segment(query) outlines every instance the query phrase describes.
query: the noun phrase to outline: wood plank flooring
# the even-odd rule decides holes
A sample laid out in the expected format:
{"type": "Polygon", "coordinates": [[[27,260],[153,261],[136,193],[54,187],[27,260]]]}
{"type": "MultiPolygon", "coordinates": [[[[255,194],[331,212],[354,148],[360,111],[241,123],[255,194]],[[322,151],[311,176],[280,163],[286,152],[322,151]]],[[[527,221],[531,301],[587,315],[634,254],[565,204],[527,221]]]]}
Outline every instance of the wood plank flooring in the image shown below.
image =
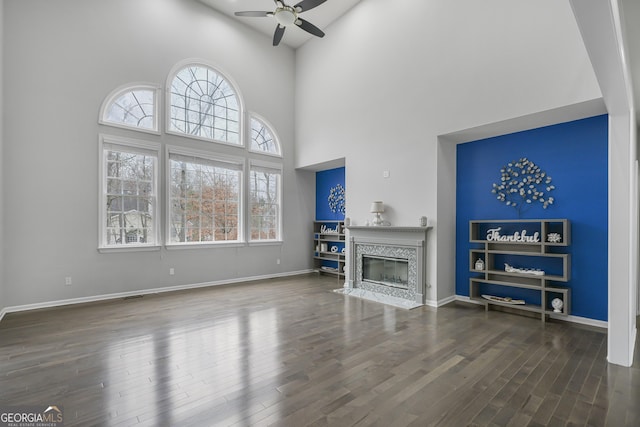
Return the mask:
{"type": "Polygon", "coordinates": [[[0,405],[63,405],[66,426],[265,426],[640,426],[640,360],[630,369],[607,364],[605,331],[550,320],[545,326],[537,319],[493,311],[485,313],[484,307],[455,303],[436,309],[423,307],[408,311],[330,292],[341,285],[336,280],[323,276],[309,275],[6,315],[0,326],[0,405]]]}

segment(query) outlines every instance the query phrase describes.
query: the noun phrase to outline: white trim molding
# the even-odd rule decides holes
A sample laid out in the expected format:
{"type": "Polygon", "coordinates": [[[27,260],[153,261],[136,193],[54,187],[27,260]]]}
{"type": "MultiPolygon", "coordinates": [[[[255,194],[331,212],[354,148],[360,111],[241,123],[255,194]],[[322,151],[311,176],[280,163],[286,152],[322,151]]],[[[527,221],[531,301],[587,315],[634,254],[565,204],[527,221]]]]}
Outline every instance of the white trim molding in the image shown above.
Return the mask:
{"type": "Polygon", "coordinates": [[[232,284],[251,282],[261,280],[279,278],[313,273],[313,270],[307,270],[296,271],[273,274],[238,278],[192,284],[180,285],[149,289],[138,290],[118,293],[98,295],[94,296],[44,302],[10,307],[6,307],[0,311],[0,321],[7,313],[14,313],[46,308],[50,308],[71,305],[112,300],[134,296],[147,295],[201,288],[232,284]]]}

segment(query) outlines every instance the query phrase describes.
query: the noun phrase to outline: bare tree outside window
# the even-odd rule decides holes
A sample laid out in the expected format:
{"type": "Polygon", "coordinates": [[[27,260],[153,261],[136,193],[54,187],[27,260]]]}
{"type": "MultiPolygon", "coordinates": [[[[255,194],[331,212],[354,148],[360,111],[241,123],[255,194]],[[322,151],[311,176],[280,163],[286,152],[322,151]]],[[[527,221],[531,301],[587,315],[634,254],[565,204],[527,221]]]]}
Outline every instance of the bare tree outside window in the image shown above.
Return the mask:
{"type": "Polygon", "coordinates": [[[280,225],[280,187],[281,173],[277,171],[264,170],[260,168],[250,170],[250,209],[251,215],[250,236],[251,240],[276,240],[280,238],[279,223],[280,225]]]}
{"type": "Polygon", "coordinates": [[[201,162],[195,161],[191,162],[183,158],[178,156],[170,160],[170,242],[176,243],[214,242],[219,241],[239,241],[239,227],[241,171],[208,164],[206,160],[201,162]]]}
{"type": "Polygon", "coordinates": [[[173,78],[170,90],[170,130],[176,132],[211,140],[241,145],[240,134],[240,112],[239,99],[233,86],[222,76],[211,68],[201,65],[193,65],[178,71],[173,78]]]}

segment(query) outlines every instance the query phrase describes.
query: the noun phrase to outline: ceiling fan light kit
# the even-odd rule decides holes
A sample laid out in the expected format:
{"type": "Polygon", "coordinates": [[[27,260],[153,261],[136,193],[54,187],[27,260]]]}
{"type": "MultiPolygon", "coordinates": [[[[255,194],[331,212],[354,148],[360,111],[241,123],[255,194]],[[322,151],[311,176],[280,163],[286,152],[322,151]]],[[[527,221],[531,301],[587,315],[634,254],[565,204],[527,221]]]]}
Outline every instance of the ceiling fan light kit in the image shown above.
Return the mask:
{"type": "Polygon", "coordinates": [[[274,12],[262,11],[251,11],[235,12],[235,16],[246,17],[269,17],[273,16],[277,21],[277,25],[274,33],[273,42],[273,46],[278,46],[284,34],[286,27],[294,25],[311,34],[318,37],[324,37],[324,32],[314,25],[298,16],[301,13],[314,8],[325,2],[327,0],[303,0],[294,6],[290,6],[279,0],[275,0],[276,8],[274,12]]]}

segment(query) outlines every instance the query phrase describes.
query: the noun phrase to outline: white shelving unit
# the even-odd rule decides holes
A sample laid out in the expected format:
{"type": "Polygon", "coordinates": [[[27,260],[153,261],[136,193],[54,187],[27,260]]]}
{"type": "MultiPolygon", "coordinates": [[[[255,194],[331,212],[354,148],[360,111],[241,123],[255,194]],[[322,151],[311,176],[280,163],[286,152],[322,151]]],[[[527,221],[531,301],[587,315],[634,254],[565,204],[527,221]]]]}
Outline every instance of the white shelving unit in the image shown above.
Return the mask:
{"type": "Polygon", "coordinates": [[[538,220],[470,220],[470,242],[478,247],[469,250],[469,270],[477,274],[470,278],[469,289],[470,298],[474,301],[484,304],[486,310],[492,305],[508,307],[512,309],[540,313],[542,322],[551,314],[570,315],[570,289],[557,283],[570,281],[570,254],[557,249],[567,247],[571,244],[570,224],[567,219],[542,219],[538,220]],[[493,289],[500,289],[500,294],[496,297],[511,298],[515,288],[531,290],[539,293],[540,305],[526,303],[521,305],[482,298],[484,285],[493,285],[493,289]],[[538,269],[541,262],[549,260],[555,265],[554,274],[542,273],[538,269]],[[518,265],[511,271],[500,265],[499,259],[503,260],[506,258],[515,260],[518,265]],[[562,299],[563,306],[560,312],[555,312],[551,306],[551,301],[556,298],[562,299]],[[482,269],[475,269],[478,259],[482,260],[484,265],[482,269]]]}
{"type": "Polygon", "coordinates": [[[341,278],[345,278],[345,269],[346,249],[344,221],[328,221],[314,221],[314,270],[320,273],[337,276],[341,278]]]}

